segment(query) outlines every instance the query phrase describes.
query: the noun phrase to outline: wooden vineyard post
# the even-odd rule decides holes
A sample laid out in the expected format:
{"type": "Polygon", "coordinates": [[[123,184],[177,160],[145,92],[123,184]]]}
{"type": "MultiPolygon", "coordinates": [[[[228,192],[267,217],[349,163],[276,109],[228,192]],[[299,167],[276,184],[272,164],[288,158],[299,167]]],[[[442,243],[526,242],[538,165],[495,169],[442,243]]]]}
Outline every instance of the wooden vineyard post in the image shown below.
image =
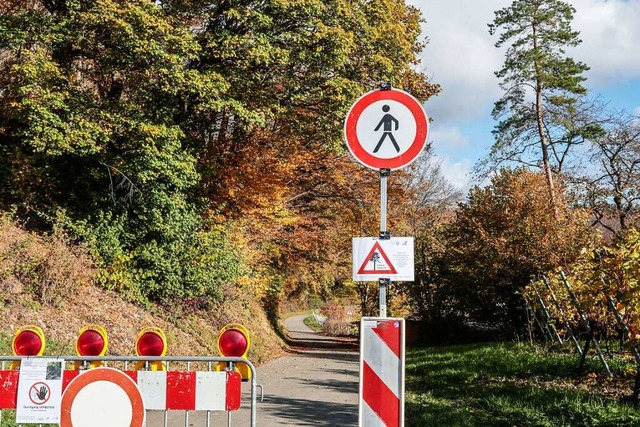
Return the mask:
{"type": "MultiPolygon", "coordinates": [[[[546,343],[546,341],[552,340],[552,337],[548,327],[545,327],[536,314],[533,306],[526,297],[523,296],[526,306],[527,310],[530,312],[533,319],[542,333],[546,343]]],[[[532,343],[532,337],[530,333],[530,340],[532,343]]]]}
{"type": "Polygon", "coordinates": [[[562,321],[563,321],[568,332],[574,344],[579,355],[582,356],[583,352],[576,335],[571,327],[569,322],[564,311],[557,300],[555,294],[551,288],[546,276],[543,276],[543,281],[545,284],[558,311],[562,317],[562,321]]]}
{"type": "Polygon", "coordinates": [[[545,317],[546,321],[545,321],[547,329],[551,337],[555,336],[558,341],[562,346],[563,342],[555,327],[551,322],[551,317],[546,305],[544,302],[535,286],[531,285],[541,306],[545,317]],[[551,330],[554,330],[552,335],[551,330]]]}
{"type": "Polygon", "coordinates": [[[584,323],[587,330],[588,336],[584,349],[580,366],[581,371],[585,360],[590,342],[592,341],[597,351],[598,356],[605,368],[609,376],[614,377],[605,358],[601,350],[597,339],[592,328],[582,310],[575,294],[563,271],[561,271],[560,274],[563,282],[571,298],[572,302],[576,309],[580,318],[584,323]]]}
{"type": "MultiPolygon", "coordinates": [[[[614,314],[616,318],[618,325],[623,329],[626,334],[630,333],[629,329],[623,319],[620,313],[616,307],[615,301],[613,297],[607,295],[607,300],[610,308],[614,314]]],[[[638,367],[640,370],[640,352],[637,345],[632,346],[632,351],[638,367]]]]}
{"type": "MultiPolygon", "coordinates": [[[[632,345],[632,352],[636,361],[636,375],[634,383],[634,388],[632,398],[634,404],[638,405],[638,398],[640,394],[640,351],[637,345],[632,345]]],[[[617,308],[615,299],[611,295],[606,295],[608,304],[610,309],[613,313],[619,326],[623,329],[624,333],[629,335],[630,331],[618,309],[617,308]]],[[[601,278],[604,288],[607,289],[608,287],[605,282],[603,278],[601,278]]]]}

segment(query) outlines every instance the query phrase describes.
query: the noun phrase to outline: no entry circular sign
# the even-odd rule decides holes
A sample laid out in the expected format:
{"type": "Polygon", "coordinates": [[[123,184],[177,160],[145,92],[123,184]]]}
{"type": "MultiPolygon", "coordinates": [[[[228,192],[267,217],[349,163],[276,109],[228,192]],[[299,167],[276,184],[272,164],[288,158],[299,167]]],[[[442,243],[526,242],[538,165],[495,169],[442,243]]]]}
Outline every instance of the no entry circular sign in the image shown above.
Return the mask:
{"type": "Polygon", "coordinates": [[[427,117],[420,103],[408,93],[397,89],[377,90],[367,93],[355,102],[347,115],[344,129],[347,146],[354,157],[362,164],[373,169],[401,169],[414,161],[424,148],[427,140],[428,130],[428,122],[427,117]]]}
{"type": "Polygon", "coordinates": [[[110,368],[97,368],[86,371],[73,379],[66,388],[61,399],[61,410],[60,427],[81,427],[85,426],[98,427],[141,427],[145,425],[146,412],[142,395],[135,382],[124,372],[110,368]]]}

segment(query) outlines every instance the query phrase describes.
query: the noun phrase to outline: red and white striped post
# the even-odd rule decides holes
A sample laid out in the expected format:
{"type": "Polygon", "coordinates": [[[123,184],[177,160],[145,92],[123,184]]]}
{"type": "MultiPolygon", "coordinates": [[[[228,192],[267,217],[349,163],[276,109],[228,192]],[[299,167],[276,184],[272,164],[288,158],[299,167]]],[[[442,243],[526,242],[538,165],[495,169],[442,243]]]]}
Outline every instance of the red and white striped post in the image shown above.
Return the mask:
{"type": "Polygon", "coordinates": [[[360,353],[360,374],[359,427],[404,427],[405,340],[405,321],[401,318],[362,318],[361,322],[360,353]]]}

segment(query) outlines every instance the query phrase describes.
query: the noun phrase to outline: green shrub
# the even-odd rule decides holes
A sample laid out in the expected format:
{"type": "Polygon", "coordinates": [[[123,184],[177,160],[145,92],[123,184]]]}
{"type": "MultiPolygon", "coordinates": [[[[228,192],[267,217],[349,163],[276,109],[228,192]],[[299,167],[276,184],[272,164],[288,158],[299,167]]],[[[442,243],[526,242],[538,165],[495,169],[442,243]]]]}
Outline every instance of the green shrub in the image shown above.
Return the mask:
{"type": "Polygon", "coordinates": [[[154,219],[154,223],[144,223],[138,218],[132,219],[126,215],[116,217],[109,215],[97,219],[95,228],[84,225],[80,232],[89,242],[101,269],[97,282],[108,289],[117,291],[127,299],[137,303],[153,302],[172,305],[176,299],[203,298],[211,303],[219,299],[222,284],[234,282],[243,273],[242,263],[233,247],[228,243],[223,230],[215,229],[206,230],[198,214],[192,210],[180,208],[181,212],[154,219]]]}

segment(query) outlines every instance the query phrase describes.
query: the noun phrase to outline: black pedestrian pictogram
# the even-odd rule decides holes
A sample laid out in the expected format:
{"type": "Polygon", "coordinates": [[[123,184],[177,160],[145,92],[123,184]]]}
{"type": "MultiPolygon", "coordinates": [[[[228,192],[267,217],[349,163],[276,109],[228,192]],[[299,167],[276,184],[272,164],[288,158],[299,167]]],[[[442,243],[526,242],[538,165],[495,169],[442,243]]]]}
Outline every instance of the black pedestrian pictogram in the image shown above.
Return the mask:
{"type": "Polygon", "coordinates": [[[387,112],[391,111],[390,110],[390,106],[385,104],[382,108],[383,112],[387,113],[382,117],[379,123],[373,131],[378,131],[382,125],[383,129],[383,134],[375,148],[373,153],[377,153],[386,137],[389,137],[395,148],[398,153],[400,152],[399,146],[393,135],[392,131],[397,131],[399,128],[399,123],[397,119],[387,112]],[[395,129],[392,129],[392,126],[395,122],[395,129]]]}

